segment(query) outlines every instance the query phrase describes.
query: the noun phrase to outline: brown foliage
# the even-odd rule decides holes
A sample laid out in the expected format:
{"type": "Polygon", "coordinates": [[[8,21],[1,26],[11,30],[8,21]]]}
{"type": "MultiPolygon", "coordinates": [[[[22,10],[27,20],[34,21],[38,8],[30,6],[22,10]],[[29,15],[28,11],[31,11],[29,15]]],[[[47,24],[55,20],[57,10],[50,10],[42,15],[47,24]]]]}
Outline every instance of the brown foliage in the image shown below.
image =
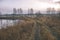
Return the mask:
{"type": "Polygon", "coordinates": [[[20,24],[15,25],[11,27],[9,27],[5,29],[0,29],[0,40],[29,40],[30,35],[31,36],[34,24],[33,22],[29,21],[25,21],[20,24]]]}

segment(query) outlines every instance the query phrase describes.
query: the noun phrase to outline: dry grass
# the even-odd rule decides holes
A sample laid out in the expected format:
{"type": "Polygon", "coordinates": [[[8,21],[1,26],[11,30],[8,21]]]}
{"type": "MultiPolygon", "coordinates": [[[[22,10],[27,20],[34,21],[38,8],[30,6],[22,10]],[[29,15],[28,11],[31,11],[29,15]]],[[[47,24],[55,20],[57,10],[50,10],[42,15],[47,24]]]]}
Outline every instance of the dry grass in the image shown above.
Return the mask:
{"type": "Polygon", "coordinates": [[[21,23],[13,26],[14,27],[9,27],[5,29],[1,29],[0,32],[0,40],[29,40],[29,37],[31,37],[32,31],[34,26],[34,22],[30,21],[25,21],[21,23]]]}
{"type": "Polygon", "coordinates": [[[60,19],[57,17],[41,17],[41,19],[39,19],[41,24],[45,24],[40,27],[41,31],[40,31],[42,39],[45,40],[60,40],[60,19]]]}
{"type": "MultiPolygon", "coordinates": [[[[0,40],[34,40],[34,39],[33,35],[34,37],[35,24],[37,20],[40,24],[40,39],[43,40],[60,40],[60,19],[59,19],[56,17],[48,17],[44,16],[39,18],[38,19],[38,20],[33,19],[29,18],[28,17],[28,21],[27,19],[21,22],[22,23],[17,23],[16,25],[9,27],[8,27],[5,29],[0,29],[0,40]]],[[[37,27],[37,26],[36,25],[36,27],[37,27]]]]}

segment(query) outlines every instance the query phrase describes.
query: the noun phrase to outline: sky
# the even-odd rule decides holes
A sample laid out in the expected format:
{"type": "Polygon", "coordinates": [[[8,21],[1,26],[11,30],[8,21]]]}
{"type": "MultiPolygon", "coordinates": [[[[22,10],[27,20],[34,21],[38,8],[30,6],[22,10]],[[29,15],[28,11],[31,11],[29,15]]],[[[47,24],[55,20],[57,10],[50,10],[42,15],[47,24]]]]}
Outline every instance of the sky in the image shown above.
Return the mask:
{"type": "Polygon", "coordinates": [[[29,9],[27,8],[39,9],[43,10],[49,7],[53,7],[57,9],[58,7],[59,9],[60,5],[53,2],[55,2],[60,1],[58,0],[0,0],[0,8],[18,8],[29,9]]]}

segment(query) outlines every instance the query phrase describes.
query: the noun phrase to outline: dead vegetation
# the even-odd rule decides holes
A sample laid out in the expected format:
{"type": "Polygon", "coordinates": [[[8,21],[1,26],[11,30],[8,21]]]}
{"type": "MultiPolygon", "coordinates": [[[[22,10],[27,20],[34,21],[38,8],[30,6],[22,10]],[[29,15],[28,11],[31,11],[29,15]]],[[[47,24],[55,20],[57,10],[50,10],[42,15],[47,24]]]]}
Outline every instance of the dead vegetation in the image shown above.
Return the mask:
{"type": "Polygon", "coordinates": [[[39,19],[41,24],[43,25],[40,27],[40,30],[42,31],[40,31],[42,39],[43,40],[60,40],[60,19],[57,17],[41,17],[41,19],[39,19]]]}
{"type": "Polygon", "coordinates": [[[34,27],[34,22],[30,21],[25,21],[23,22],[18,25],[19,24],[12,26],[14,27],[9,27],[5,29],[0,29],[0,40],[29,40],[30,36],[31,38],[32,31],[34,27]]]}
{"type": "Polygon", "coordinates": [[[60,19],[56,17],[50,17],[42,16],[44,17],[40,17],[36,20],[37,19],[32,19],[30,18],[29,20],[29,17],[27,21],[27,19],[22,21],[21,23],[17,23],[16,25],[9,27],[5,28],[7,29],[2,28],[4,29],[0,29],[0,40],[34,40],[34,36],[33,38],[34,35],[35,27],[39,27],[35,25],[37,24],[35,24],[37,20],[38,24],[39,22],[40,32],[40,39],[43,40],[60,40],[60,19]]]}

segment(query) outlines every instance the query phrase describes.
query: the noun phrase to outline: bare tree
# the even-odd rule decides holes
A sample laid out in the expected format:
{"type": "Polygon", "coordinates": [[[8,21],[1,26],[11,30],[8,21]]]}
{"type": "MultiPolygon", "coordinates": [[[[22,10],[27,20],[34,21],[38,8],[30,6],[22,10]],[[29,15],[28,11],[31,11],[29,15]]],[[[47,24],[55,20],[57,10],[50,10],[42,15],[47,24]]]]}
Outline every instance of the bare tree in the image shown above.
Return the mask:
{"type": "Polygon", "coordinates": [[[28,15],[29,13],[29,8],[28,10],[28,15]]]}
{"type": "Polygon", "coordinates": [[[57,14],[60,15],[60,8],[58,8],[57,14]]]}
{"type": "Polygon", "coordinates": [[[17,12],[16,8],[13,8],[13,14],[16,14],[17,12]]]}
{"type": "Polygon", "coordinates": [[[41,15],[41,12],[39,11],[35,13],[37,17],[41,15]]]}
{"type": "MultiPolygon", "coordinates": [[[[0,19],[0,24],[2,29],[2,19],[0,19]]],[[[0,17],[2,15],[1,11],[0,13],[0,17]]]]}
{"type": "Polygon", "coordinates": [[[21,8],[17,10],[18,12],[18,14],[22,14],[23,12],[22,8],[21,8]]]}
{"type": "MultiPolygon", "coordinates": [[[[20,8],[17,10],[18,14],[24,14],[23,13],[23,12],[22,8],[20,8]]],[[[19,18],[18,21],[18,25],[20,21],[20,20],[19,18]]],[[[23,16],[24,15],[22,15],[22,16],[23,16]]]]}
{"type": "Polygon", "coordinates": [[[51,14],[51,8],[47,8],[47,14],[51,14]]]}
{"type": "Polygon", "coordinates": [[[31,9],[28,9],[28,14],[33,14],[34,11],[32,7],[31,9]]]}
{"type": "MultiPolygon", "coordinates": [[[[14,19],[14,17],[17,12],[16,8],[13,8],[13,20],[14,19]]],[[[14,20],[13,21],[14,24],[16,24],[16,20],[14,20]]]]}
{"type": "Polygon", "coordinates": [[[30,14],[33,14],[33,8],[30,9],[30,14]]]}
{"type": "Polygon", "coordinates": [[[20,12],[22,15],[23,11],[22,8],[20,8],[20,12]]]}
{"type": "Polygon", "coordinates": [[[55,8],[52,8],[51,12],[52,10],[52,14],[55,14],[55,8]]]}

